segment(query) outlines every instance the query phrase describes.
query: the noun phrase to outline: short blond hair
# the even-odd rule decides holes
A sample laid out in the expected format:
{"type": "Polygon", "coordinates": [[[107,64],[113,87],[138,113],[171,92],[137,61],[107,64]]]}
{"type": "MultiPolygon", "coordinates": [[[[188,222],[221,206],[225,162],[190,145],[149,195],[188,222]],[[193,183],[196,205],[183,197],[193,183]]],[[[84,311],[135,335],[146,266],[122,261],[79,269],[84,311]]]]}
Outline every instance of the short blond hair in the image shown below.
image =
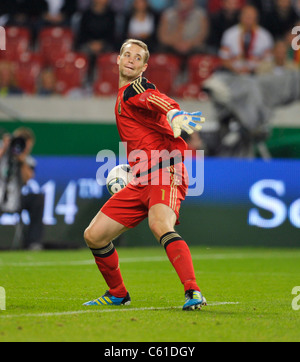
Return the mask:
{"type": "Polygon", "coordinates": [[[33,140],[31,141],[35,142],[35,135],[33,131],[29,128],[25,127],[20,127],[15,130],[14,129],[13,136],[16,137],[21,137],[25,139],[26,141],[29,140],[33,140]]]}
{"type": "Polygon", "coordinates": [[[148,61],[150,57],[150,52],[149,52],[147,44],[140,40],[136,39],[127,39],[123,44],[120,50],[120,55],[122,55],[126,46],[130,44],[134,44],[142,48],[145,52],[144,64],[146,64],[148,61]]]}

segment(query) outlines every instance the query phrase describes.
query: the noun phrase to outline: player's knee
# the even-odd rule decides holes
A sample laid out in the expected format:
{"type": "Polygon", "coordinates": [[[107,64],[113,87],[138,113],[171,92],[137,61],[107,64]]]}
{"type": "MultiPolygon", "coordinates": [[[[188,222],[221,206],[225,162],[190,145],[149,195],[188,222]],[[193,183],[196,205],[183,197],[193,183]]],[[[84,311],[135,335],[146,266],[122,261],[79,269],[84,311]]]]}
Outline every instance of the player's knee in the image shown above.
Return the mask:
{"type": "Polygon", "coordinates": [[[91,227],[88,227],[84,232],[84,239],[86,243],[89,248],[100,248],[102,247],[102,243],[100,241],[98,236],[96,235],[91,227]]]}
{"type": "Polygon", "coordinates": [[[156,219],[151,218],[153,219],[149,220],[149,227],[152,232],[157,239],[159,240],[160,236],[167,232],[173,229],[162,220],[156,219]]]}
{"type": "Polygon", "coordinates": [[[84,239],[86,243],[89,247],[91,247],[92,241],[92,236],[89,228],[85,229],[84,233],[83,237],[84,235],[84,239]]]}
{"type": "Polygon", "coordinates": [[[95,230],[93,227],[89,226],[84,232],[84,239],[88,247],[93,249],[97,249],[102,248],[109,244],[110,240],[107,238],[103,237],[103,235],[95,230]]]}

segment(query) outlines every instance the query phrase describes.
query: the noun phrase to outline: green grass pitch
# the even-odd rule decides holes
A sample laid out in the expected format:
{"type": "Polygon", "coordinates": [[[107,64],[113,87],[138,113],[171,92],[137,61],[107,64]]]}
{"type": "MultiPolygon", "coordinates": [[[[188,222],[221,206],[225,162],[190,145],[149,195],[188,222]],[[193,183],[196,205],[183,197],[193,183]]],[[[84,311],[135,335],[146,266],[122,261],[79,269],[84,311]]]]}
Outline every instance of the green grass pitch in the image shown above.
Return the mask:
{"type": "Polygon", "coordinates": [[[0,310],[0,342],[7,341],[89,341],[112,342],[189,342],[212,341],[300,341],[300,309],[296,308],[300,301],[292,303],[297,296],[292,294],[293,287],[300,285],[300,249],[220,248],[191,247],[198,282],[208,302],[208,306],[199,311],[183,312],[181,308],[184,302],[183,288],[163,249],[159,247],[149,248],[119,248],[118,250],[123,277],[132,299],[131,305],[126,307],[83,307],[82,303],[102,295],[107,287],[95,264],[89,250],[26,252],[0,252],[0,287],[4,288],[6,297],[1,303],[5,302],[5,310],[0,310]]]}

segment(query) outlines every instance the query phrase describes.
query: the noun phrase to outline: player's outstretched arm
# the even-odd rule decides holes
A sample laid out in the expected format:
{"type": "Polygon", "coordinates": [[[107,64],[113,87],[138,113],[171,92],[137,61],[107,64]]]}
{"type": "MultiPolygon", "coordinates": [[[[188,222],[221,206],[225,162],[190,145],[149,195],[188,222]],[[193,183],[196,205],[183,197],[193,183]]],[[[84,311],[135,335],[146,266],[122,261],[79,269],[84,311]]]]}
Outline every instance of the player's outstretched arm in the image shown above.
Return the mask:
{"type": "Polygon", "coordinates": [[[177,109],[172,109],[174,110],[170,110],[167,114],[167,118],[172,128],[174,135],[175,139],[181,135],[181,131],[183,130],[187,132],[189,134],[191,134],[196,131],[200,131],[202,129],[202,125],[205,121],[205,117],[201,117],[202,113],[200,112],[195,112],[191,113],[183,111],[181,111],[177,109]]]}

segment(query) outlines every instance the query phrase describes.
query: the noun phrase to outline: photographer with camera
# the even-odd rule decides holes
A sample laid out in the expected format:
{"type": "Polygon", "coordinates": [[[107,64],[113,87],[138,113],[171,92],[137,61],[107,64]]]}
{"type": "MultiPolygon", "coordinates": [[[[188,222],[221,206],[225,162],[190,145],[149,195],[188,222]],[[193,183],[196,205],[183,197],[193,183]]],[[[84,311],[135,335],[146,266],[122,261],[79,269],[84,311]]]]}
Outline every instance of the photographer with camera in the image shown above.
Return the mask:
{"type": "Polygon", "coordinates": [[[2,141],[0,144],[0,213],[20,213],[23,209],[28,210],[30,217],[30,225],[24,229],[22,244],[25,249],[40,249],[42,245],[43,224],[42,221],[44,205],[44,195],[31,193],[26,195],[22,195],[22,188],[28,181],[34,177],[36,162],[34,158],[30,155],[35,142],[35,137],[33,131],[24,127],[20,127],[14,131],[12,135],[6,134],[2,135],[2,141]]]}

